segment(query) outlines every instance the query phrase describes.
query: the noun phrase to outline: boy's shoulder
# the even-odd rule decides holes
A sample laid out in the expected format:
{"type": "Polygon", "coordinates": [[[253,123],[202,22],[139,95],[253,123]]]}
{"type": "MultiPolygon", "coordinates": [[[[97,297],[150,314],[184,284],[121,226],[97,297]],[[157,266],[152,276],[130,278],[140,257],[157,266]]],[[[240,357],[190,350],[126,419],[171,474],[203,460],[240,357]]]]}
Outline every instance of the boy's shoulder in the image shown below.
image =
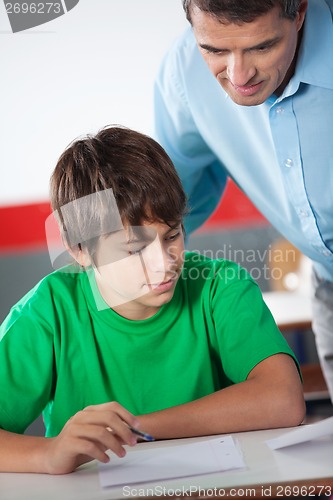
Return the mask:
{"type": "Polygon", "coordinates": [[[45,276],[11,308],[10,314],[15,316],[24,312],[34,313],[47,315],[51,307],[56,308],[62,302],[66,302],[68,308],[75,295],[75,289],[82,289],[81,283],[85,273],[83,273],[77,268],[73,266],[67,266],[45,276]]]}
{"type": "Polygon", "coordinates": [[[82,293],[82,289],[81,282],[83,278],[83,273],[78,273],[73,269],[67,268],[56,271],[48,275],[43,278],[15,304],[11,308],[6,317],[0,326],[0,341],[10,331],[25,331],[29,332],[32,328],[36,329],[38,324],[42,327],[43,331],[53,333],[58,316],[71,317],[77,303],[83,302],[79,298],[82,293]]]}

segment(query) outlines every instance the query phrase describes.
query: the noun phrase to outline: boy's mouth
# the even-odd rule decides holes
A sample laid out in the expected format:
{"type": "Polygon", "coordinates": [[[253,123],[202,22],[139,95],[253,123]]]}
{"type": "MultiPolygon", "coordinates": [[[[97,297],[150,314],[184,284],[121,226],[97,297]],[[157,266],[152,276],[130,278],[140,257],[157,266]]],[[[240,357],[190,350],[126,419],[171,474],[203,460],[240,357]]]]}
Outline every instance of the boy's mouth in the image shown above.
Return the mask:
{"type": "Polygon", "coordinates": [[[178,279],[178,273],[174,272],[173,275],[166,276],[163,280],[164,281],[159,281],[152,283],[153,282],[147,283],[150,291],[154,291],[159,292],[167,291],[171,289],[174,286],[178,279]]]}
{"type": "Polygon", "coordinates": [[[168,279],[170,280],[166,280],[160,283],[150,285],[150,289],[155,291],[158,292],[164,292],[169,290],[173,287],[175,280],[172,278],[168,279]]]}

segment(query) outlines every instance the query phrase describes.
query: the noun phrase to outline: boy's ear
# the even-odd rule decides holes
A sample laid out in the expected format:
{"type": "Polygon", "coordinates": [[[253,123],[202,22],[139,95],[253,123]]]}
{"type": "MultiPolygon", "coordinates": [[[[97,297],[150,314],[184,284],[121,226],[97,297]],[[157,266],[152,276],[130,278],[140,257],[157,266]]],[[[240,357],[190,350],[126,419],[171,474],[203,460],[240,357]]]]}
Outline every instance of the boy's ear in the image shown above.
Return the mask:
{"type": "Polygon", "coordinates": [[[79,244],[74,248],[72,248],[68,247],[65,243],[66,249],[68,252],[75,260],[79,265],[83,267],[87,267],[91,265],[91,258],[85,249],[82,249],[82,248],[81,244],[79,244]]]}

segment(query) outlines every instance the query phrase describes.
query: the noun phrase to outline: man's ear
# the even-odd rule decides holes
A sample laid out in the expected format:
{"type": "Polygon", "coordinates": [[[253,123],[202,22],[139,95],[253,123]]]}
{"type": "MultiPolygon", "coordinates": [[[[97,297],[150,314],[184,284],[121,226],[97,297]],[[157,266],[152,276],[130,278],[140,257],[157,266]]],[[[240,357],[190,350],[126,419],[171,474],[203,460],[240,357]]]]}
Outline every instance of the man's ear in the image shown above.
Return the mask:
{"type": "Polygon", "coordinates": [[[86,268],[87,267],[91,265],[91,258],[86,249],[83,249],[81,244],[79,244],[73,248],[67,247],[69,246],[65,244],[66,249],[67,251],[79,265],[86,268]]]}
{"type": "Polygon", "coordinates": [[[301,0],[298,10],[296,21],[297,23],[298,31],[300,30],[303,25],[308,5],[308,0],[301,0]]]}

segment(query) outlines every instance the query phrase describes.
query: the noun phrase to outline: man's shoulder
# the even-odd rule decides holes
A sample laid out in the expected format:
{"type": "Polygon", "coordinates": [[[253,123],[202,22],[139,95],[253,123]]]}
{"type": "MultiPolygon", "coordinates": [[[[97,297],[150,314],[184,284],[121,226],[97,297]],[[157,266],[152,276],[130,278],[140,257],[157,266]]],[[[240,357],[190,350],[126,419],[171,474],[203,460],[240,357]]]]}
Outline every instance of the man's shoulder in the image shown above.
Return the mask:
{"type": "Polygon", "coordinates": [[[298,57],[298,62],[296,70],[296,74],[300,80],[319,89],[323,88],[332,89],[333,85],[332,71],[333,71],[332,53],[333,33],[333,0],[309,0],[308,9],[306,15],[304,27],[304,33],[298,57]],[[320,25],[320,30],[317,29],[320,25]]]}
{"type": "Polygon", "coordinates": [[[194,35],[193,30],[191,27],[187,27],[174,41],[170,47],[167,53],[175,53],[173,52],[185,53],[194,49],[198,46],[197,45],[194,35]]]}
{"type": "Polygon", "coordinates": [[[327,10],[328,8],[331,14],[331,22],[333,19],[333,0],[309,0],[308,8],[307,13],[308,15],[310,12],[310,16],[317,20],[319,19],[323,20],[323,15],[327,20],[327,16],[328,12],[327,10]]]}
{"type": "Polygon", "coordinates": [[[325,4],[326,3],[330,10],[332,15],[332,19],[333,17],[333,0],[324,0],[325,4]]]}
{"type": "Polygon", "coordinates": [[[166,52],[162,61],[162,66],[165,70],[174,71],[177,67],[184,70],[192,65],[197,61],[200,61],[201,57],[200,53],[198,49],[196,41],[191,27],[189,27],[179,36],[177,37],[166,52]]]}

